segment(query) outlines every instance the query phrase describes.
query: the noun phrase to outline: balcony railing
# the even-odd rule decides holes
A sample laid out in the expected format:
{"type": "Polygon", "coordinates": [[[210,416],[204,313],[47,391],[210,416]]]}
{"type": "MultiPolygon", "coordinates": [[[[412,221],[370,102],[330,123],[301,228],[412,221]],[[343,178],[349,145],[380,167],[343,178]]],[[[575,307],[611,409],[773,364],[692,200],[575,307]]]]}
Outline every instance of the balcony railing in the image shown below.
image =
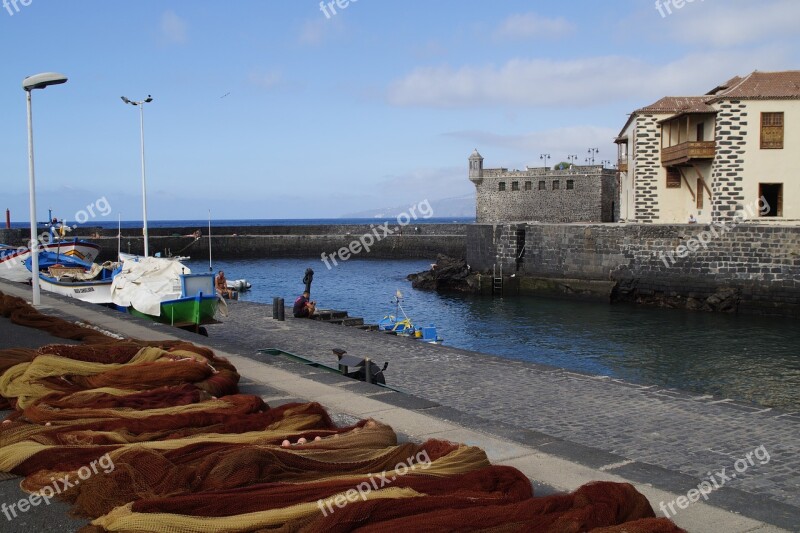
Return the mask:
{"type": "Polygon", "coordinates": [[[618,159],[618,167],[617,167],[619,172],[627,172],[628,170],[628,161],[627,157],[623,158],[618,159]]]}
{"type": "Polygon", "coordinates": [[[715,141],[689,141],[670,147],[662,148],[661,155],[661,161],[664,166],[671,166],[686,163],[693,160],[714,159],[716,147],[715,141]]]}

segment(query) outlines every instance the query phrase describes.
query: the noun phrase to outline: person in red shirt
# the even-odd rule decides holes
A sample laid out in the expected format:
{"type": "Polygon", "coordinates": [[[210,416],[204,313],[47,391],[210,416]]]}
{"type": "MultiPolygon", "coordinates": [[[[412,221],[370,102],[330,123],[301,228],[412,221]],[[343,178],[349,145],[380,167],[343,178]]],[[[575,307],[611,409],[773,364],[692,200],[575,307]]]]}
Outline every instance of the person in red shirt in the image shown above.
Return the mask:
{"type": "Polygon", "coordinates": [[[309,300],[310,294],[308,291],[304,291],[301,296],[296,299],[293,308],[293,313],[295,318],[310,318],[315,314],[316,302],[309,300]]]}

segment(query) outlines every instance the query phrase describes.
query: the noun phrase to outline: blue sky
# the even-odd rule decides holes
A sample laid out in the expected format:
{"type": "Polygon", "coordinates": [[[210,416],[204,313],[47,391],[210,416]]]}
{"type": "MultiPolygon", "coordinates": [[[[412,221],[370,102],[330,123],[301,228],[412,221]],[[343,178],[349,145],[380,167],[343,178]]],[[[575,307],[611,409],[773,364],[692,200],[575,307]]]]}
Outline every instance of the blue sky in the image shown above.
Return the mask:
{"type": "Polygon", "coordinates": [[[44,71],[62,72],[70,78],[68,84],[33,92],[39,220],[45,220],[49,206],[61,217],[72,219],[77,211],[105,196],[112,208],[111,219],[133,220],[141,217],[138,110],[121,102],[121,94],[138,100],[152,93],[155,100],[145,108],[149,218],[154,219],[203,219],[211,208],[214,218],[323,218],[386,206],[406,205],[473,194],[473,187],[467,179],[467,156],[477,146],[489,167],[539,165],[541,153],[550,153],[554,163],[576,153],[582,162],[589,147],[600,148],[599,160],[617,157],[612,140],[632,110],[666,95],[703,93],[738,73],[800,68],[800,3],[795,0],[697,0],[659,12],[651,0],[581,1],[357,0],[328,18],[315,0],[185,1],[29,0],[0,10],[0,169],[2,208],[10,208],[15,222],[28,219],[25,98],[20,83],[25,76],[44,71]]]}

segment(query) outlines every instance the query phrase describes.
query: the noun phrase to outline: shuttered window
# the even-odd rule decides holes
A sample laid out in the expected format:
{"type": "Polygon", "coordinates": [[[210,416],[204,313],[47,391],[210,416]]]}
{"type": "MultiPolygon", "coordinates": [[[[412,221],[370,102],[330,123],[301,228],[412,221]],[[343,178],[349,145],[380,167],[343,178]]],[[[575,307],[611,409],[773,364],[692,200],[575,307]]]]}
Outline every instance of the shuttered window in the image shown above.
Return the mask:
{"type": "Polygon", "coordinates": [[[761,114],[761,149],[783,149],[784,143],[784,112],[765,112],[761,114]]]}
{"type": "Polygon", "coordinates": [[[680,170],[676,167],[667,167],[666,178],[666,188],[681,188],[681,177],[680,170]]]}

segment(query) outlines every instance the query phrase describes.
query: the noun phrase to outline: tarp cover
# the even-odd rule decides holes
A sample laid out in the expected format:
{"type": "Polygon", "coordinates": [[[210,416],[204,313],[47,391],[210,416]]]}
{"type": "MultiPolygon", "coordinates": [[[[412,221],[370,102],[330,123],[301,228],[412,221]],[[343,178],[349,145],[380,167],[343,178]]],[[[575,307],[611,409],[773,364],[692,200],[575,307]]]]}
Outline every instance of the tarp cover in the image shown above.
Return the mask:
{"type": "Polygon", "coordinates": [[[111,297],[114,304],[125,307],[131,306],[139,312],[154,316],[160,316],[161,312],[160,302],[181,298],[180,274],[191,274],[191,270],[176,260],[151,257],[144,257],[135,261],[129,260],[124,262],[122,271],[116,275],[111,287],[111,297]]]}

